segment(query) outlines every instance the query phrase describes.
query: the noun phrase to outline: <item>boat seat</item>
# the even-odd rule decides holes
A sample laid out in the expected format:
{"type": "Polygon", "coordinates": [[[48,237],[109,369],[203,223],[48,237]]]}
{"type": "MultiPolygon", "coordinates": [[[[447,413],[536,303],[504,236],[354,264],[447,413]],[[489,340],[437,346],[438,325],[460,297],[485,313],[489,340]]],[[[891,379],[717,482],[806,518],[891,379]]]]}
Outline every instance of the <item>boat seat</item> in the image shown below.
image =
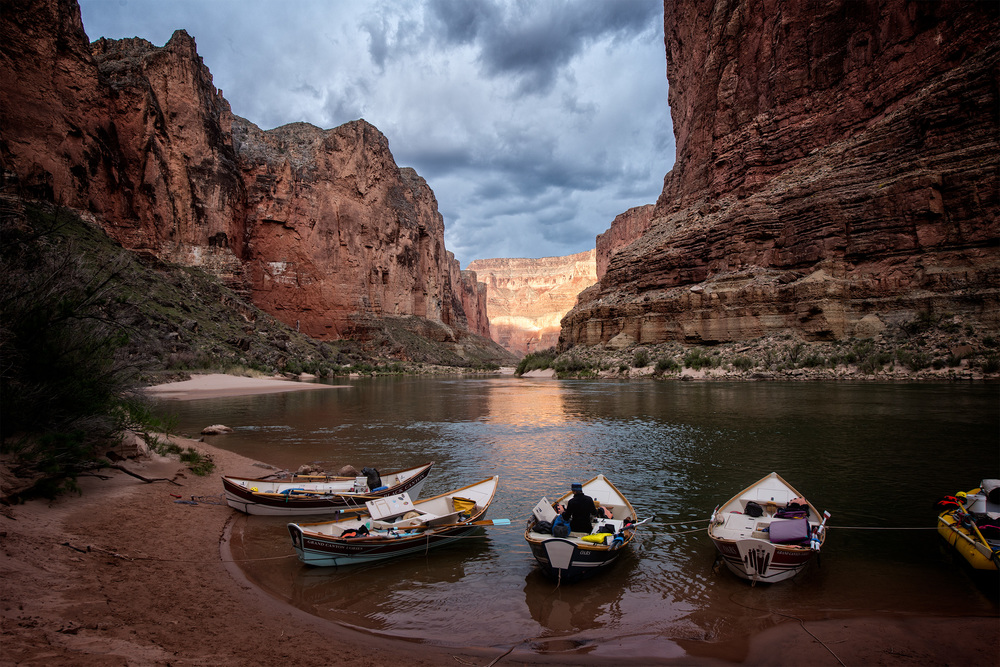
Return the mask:
{"type": "Polygon", "coordinates": [[[599,518],[595,524],[591,534],[596,534],[606,532],[606,530],[601,530],[606,526],[613,526],[615,534],[622,529],[623,522],[622,520],[612,519],[601,519],[599,518]]]}
{"type": "Polygon", "coordinates": [[[448,514],[439,516],[430,514],[424,515],[418,518],[429,527],[433,527],[444,524],[457,523],[459,522],[458,515],[461,513],[456,511],[448,514]]]}

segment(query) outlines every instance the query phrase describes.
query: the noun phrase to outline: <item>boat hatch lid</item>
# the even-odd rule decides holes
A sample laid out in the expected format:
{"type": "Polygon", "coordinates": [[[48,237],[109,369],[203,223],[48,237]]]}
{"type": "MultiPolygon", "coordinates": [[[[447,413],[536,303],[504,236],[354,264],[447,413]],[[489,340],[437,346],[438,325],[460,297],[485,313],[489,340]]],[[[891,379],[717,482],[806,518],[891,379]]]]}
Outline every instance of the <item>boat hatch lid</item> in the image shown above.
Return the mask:
{"type": "Polygon", "coordinates": [[[396,516],[403,514],[414,509],[413,502],[406,492],[400,494],[376,499],[366,502],[366,506],[372,519],[378,520],[396,516]]]}
{"type": "Polygon", "coordinates": [[[532,511],[537,520],[552,523],[557,515],[547,497],[543,497],[533,509],[532,511]]]}

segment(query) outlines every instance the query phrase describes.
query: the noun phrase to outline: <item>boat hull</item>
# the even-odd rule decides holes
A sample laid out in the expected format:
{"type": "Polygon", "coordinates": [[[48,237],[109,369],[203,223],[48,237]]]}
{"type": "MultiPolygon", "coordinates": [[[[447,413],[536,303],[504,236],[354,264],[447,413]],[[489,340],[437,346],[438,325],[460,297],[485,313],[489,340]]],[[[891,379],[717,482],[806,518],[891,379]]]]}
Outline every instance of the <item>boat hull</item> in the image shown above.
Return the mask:
{"type": "Polygon", "coordinates": [[[957,519],[954,511],[942,513],[938,518],[938,532],[974,570],[985,572],[998,572],[998,566],[992,555],[992,551],[989,546],[982,543],[965,527],[957,519]]]}
{"type": "Polygon", "coordinates": [[[746,580],[768,583],[774,583],[790,579],[799,573],[813,557],[814,552],[807,548],[781,548],[762,540],[735,541],[712,539],[713,543],[726,566],[732,573],[746,580]],[[740,542],[749,542],[749,544],[740,544],[740,542]]]}
{"type": "Polygon", "coordinates": [[[541,541],[530,541],[529,545],[542,573],[549,577],[567,582],[574,582],[586,579],[605,571],[611,567],[623,552],[623,546],[615,549],[595,547],[591,548],[582,546],[564,538],[552,538],[541,541]]]}
{"type": "MultiPolygon", "coordinates": [[[[418,498],[433,464],[428,464],[417,469],[402,482],[375,492],[361,493],[339,492],[327,497],[322,496],[302,498],[285,495],[279,498],[279,493],[265,495],[252,491],[252,483],[264,481],[222,477],[226,500],[230,507],[247,514],[273,516],[330,516],[342,513],[364,511],[366,501],[379,497],[387,497],[406,492],[413,498],[418,498]]],[[[285,486],[310,486],[306,483],[297,484],[289,483],[285,486]]]]}
{"type": "Polygon", "coordinates": [[[424,553],[428,550],[453,543],[477,531],[483,530],[481,526],[458,528],[442,533],[429,533],[425,536],[376,539],[331,540],[312,537],[305,533],[296,524],[289,524],[288,529],[295,549],[300,561],[307,565],[319,567],[331,567],[361,564],[410,555],[424,553]]]}
{"type": "Polygon", "coordinates": [[[430,498],[414,502],[403,494],[396,498],[374,500],[356,517],[318,523],[287,524],[293,547],[300,561],[307,565],[321,567],[335,567],[367,563],[426,552],[430,549],[444,546],[482,530],[483,525],[495,523],[485,519],[499,482],[499,476],[430,498]]]}

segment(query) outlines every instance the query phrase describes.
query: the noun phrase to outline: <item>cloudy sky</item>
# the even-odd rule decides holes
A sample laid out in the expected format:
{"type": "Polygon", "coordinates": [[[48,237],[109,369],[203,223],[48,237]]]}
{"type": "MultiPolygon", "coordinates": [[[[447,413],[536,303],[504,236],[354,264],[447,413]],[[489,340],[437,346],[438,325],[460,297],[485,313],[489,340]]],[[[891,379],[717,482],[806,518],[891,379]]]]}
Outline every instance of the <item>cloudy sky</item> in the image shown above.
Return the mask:
{"type": "Polygon", "coordinates": [[[142,37],[162,47],[175,29],[184,28],[195,40],[200,54],[235,113],[266,129],[301,120],[326,129],[362,117],[384,133],[398,165],[414,167],[433,189],[445,222],[445,244],[465,267],[473,258],[561,256],[589,250],[616,215],[633,206],[655,202],[674,160],[674,142],[668,110],[661,0],[424,0],[408,2],[390,0],[79,0],[88,38],[142,37]]]}

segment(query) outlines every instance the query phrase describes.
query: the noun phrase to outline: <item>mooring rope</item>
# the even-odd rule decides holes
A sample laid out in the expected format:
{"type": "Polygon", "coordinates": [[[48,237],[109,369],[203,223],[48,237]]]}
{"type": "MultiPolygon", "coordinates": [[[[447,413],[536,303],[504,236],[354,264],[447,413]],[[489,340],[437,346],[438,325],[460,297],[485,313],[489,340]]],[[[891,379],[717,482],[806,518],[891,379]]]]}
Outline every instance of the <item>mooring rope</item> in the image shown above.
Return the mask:
{"type": "Polygon", "coordinates": [[[800,618],[796,616],[768,609],[757,608],[744,604],[733,599],[733,595],[729,595],[729,600],[733,603],[739,606],[755,611],[773,614],[798,621],[801,627],[832,655],[841,666],[846,667],[846,665],[828,645],[820,639],[806,627],[805,622],[800,618]]]}
{"type": "Polygon", "coordinates": [[[826,527],[827,530],[833,529],[842,530],[937,530],[937,527],[932,526],[908,527],[889,527],[867,526],[846,526],[832,525],[828,524],[826,527]]]}

